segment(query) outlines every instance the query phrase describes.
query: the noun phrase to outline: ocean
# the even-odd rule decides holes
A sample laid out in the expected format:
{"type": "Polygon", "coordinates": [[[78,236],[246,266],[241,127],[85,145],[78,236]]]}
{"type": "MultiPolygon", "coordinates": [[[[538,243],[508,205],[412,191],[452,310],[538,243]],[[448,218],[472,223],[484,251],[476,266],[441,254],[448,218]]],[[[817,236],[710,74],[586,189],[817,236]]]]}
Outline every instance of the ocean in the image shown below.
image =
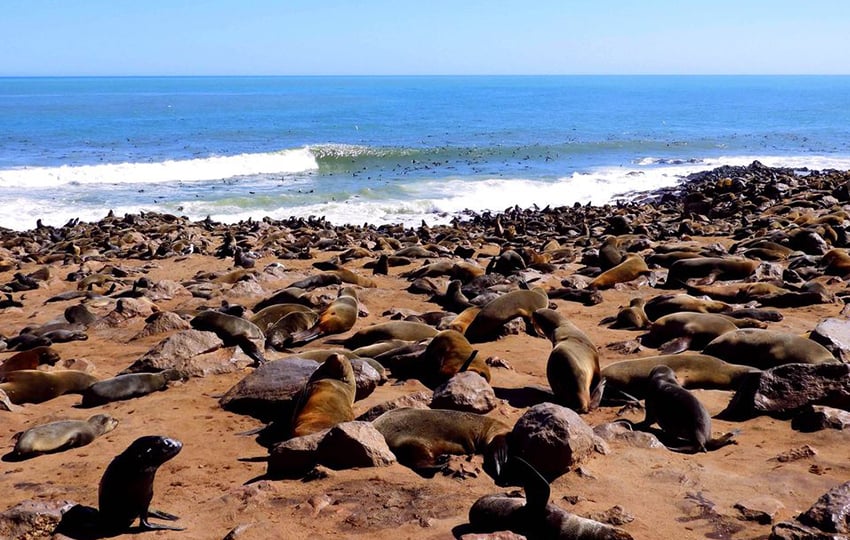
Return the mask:
{"type": "Polygon", "coordinates": [[[238,77],[0,78],[0,226],[18,230],[32,229],[40,217],[45,224],[60,226],[72,218],[95,222],[112,210],[118,214],[154,211],[231,222],[261,217],[324,216],[336,223],[444,223],[463,212],[550,205],[599,204],[626,198],[637,192],[674,185],[688,174],[725,164],[742,165],[758,160],[768,166],[850,169],[850,76],[479,76],[365,77],[238,77]]]}

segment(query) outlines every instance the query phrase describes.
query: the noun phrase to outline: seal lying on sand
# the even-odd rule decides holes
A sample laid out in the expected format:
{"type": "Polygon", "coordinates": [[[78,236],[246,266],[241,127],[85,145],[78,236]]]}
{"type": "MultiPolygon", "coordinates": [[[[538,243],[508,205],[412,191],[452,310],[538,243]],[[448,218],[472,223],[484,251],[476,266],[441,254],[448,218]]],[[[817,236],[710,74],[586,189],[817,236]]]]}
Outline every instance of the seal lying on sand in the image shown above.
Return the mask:
{"type": "Polygon", "coordinates": [[[32,403],[41,403],[67,393],[81,393],[99,380],[95,377],[82,371],[70,370],[47,372],[36,370],[19,370],[10,372],[4,375],[5,382],[0,383],[0,389],[6,393],[13,404],[32,403]]]}
{"type": "Polygon", "coordinates": [[[156,471],[162,464],[176,456],[182,448],[182,443],[177,440],[161,436],[145,436],[137,439],[123,452],[112,460],[100,481],[98,494],[99,520],[104,531],[111,534],[126,532],[135,519],[139,517],[142,530],[185,530],[174,526],[151,523],[147,520],[151,517],[173,521],[179,517],[160,511],[150,510],[149,506],[153,496],[153,485],[156,471]]]}
{"type": "Polygon", "coordinates": [[[839,362],[828,350],[813,340],[785,332],[761,329],[741,329],[721,335],[706,346],[703,353],[725,360],[752,366],[761,369],[768,369],[782,364],[797,363],[815,364],[839,362]]]}
{"type": "Polygon", "coordinates": [[[114,429],[119,422],[109,415],[100,414],[90,417],[87,421],[79,420],[67,420],[52,422],[30,428],[16,435],[17,440],[11,456],[17,460],[24,459],[42,454],[60,451],[89,444],[97,437],[114,429]]]}
{"type": "Polygon", "coordinates": [[[532,466],[520,458],[510,459],[509,465],[515,477],[520,477],[526,494],[526,498],[503,495],[487,495],[478,499],[469,510],[469,523],[475,532],[491,532],[509,530],[531,538],[541,538],[563,540],[631,540],[633,537],[625,531],[597,521],[571,514],[559,507],[548,503],[550,496],[549,484],[532,466]]]}
{"type": "Polygon", "coordinates": [[[146,395],[156,391],[165,390],[169,381],[180,379],[179,373],[173,369],[155,373],[132,373],[120,375],[94,383],[83,392],[81,407],[91,407],[111,402],[129,399],[146,395]]]}
{"type": "Polygon", "coordinates": [[[465,332],[466,337],[470,343],[477,343],[496,340],[501,334],[504,324],[514,318],[519,317],[530,318],[534,311],[548,306],[548,296],[544,289],[538,287],[531,290],[518,290],[507,293],[491,301],[482,308],[469,325],[465,332]]]}
{"type": "Polygon", "coordinates": [[[213,310],[207,310],[196,315],[190,322],[191,326],[198,330],[214,332],[224,343],[227,347],[237,345],[250,357],[255,361],[255,366],[264,363],[266,360],[258,343],[262,344],[265,338],[260,328],[248,320],[213,310]]]}
{"type": "Polygon", "coordinates": [[[494,478],[499,477],[508,455],[507,434],[511,431],[511,427],[497,419],[473,413],[439,409],[398,408],[385,413],[373,421],[373,425],[384,437],[389,447],[399,461],[424,476],[433,476],[441,467],[441,463],[449,455],[484,453],[484,470],[494,478]]]}

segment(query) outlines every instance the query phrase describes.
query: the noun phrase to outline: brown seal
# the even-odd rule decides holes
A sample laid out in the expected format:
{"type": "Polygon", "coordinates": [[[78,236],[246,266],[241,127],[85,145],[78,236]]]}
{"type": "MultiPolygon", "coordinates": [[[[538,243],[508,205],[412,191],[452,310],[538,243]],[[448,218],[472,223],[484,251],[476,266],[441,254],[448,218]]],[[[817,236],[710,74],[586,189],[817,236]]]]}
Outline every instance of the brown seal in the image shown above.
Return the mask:
{"type": "Polygon", "coordinates": [[[337,298],[324,310],[319,315],[315,324],[309,329],[293,334],[291,341],[295,344],[305,343],[326,335],[344,333],[351,329],[357,321],[359,305],[356,291],[350,287],[345,287],[340,290],[337,298]]]}
{"type": "Polygon", "coordinates": [[[683,386],[689,388],[736,390],[748,374],[760,371],[750,366],[731,364],[712,356],[694,353],[682,353],[684,354],[655,356],[620,361],[610,364],[601,370],[601,375],[606,381],[606,388],[622,391],[639,398],[645,396],[650,373],[657,365],[666,365],[672,369],[683,386]]]}
{"type": "Polygon", "coordinates": [[[724,312],[731,309],[731,306],[725,303],[712,300],[705,300],[686,294],[665,294],[654,297],[647,301],[644,307],[645,313],[650,320],[653,321],[665,315],[678,312],[688,312],[715,313],[724,312]]]}
{"type": "Polygon", "coordinates": [[[709,343],[702,352],[727,361],[732,361],[762,369],[768,369],[780,365],[792,363],[821,364],[839,362],[830,351],[815,341],[786,332],[761,329],[741,329],[721,335],[709,343]]]}
{"type": "Polygon", "coordinates": [[[464,335],[454,330],[445,330],[436,335],[427,346],[420,360],[423,373],[419,377],[422,382],[430,387],[434,387],[445,382],[461,370],[476,372],[489,382],[491,378],[490,370],[483,358],[479,358],[464,335]]]}
{"type": "Polygon", "coordinates": [[[83,393],[81,407],[91,407],[111,402],[130,399],[166,389],[169,381],[180,379],[179,373],[173,369],[155,373],[128,373],[99,381],[91,385],[83,393]]]}
{"type": "Polygon", "coordinates": [[[648,275],[651,273],[644,260],[640,255],[633,253],[629,253],[625,259],[616,266],[605,271],[594,279],[588,285],[589,288],[598,289],[606,289],[612,287],[618,283],[624,283],[632,281],[642,276],[648,275]]]}
{"type": "Polygon", "coordinates": [[[111,533],[125,532],[138,517],[142,530],[184,530],[180,528],[161,524],[152,524],[147,520],[151,517],[173,521],[179,517],[160,511],[156,511],[149,508],[153,495],[154,478],[157,470],[162,464],[176,456],[182,448],[182,442],[170,438],[159,436],[145,436],[137,439],[123,452],[111,461],[100,481],[98,493],[99,520],[104,532],[111,533]]]}
{"type": "Polygon", "coordinates": [[[318,319],[319,314],[311,310],[309,311],[293,311],[281,318],[266,330],[266,348],[270,347],[278,351],[285,351],[293,342],[293,335],[305,331],[314,326],[318,319]]]}
{"type": "Polygon", "coordinates": [[[262,309],[253,315],[249,320],[259,328],[263,334],[267,334],[269,329],[278,321],[287,315],[293,312],[312,312],[312,309],[301,304],[293,303],[280,303],[271,305],[262,309]]]}
{"type": "Polygon", "coordinates": [[[255,365],[263,364],[266,360],[257,343],[263,343],[265,337],[258,326],[246,319],[212,310],[208,310],[198,313],[190,322],[191,326],[198,330],[214,332],[228,347],[237,345],[250,357],[255,361],[255,365]]]}
{"type": "Polygon", "coordinates": [[[449,455],[484,453],[484,469],[495,478],[499,477],[502,468],[507,460],[508,450],[507,434],[511,431],[511,427],[499,420],[474,413],[439,409],[419,409],[406,407],[391,410],[383,414],[372,422],[374,426],[384,437],[389,447],[399,461],[424,476],[434,475],[441,467],[440,463],[449,455]]]}
{"type": "Polygon", "coordinates": [[[351,363],[344,355],[331,354],[310,377],[295,408],[291,431],[291,437],[297,437],[312,434],[335,426],[340,423],[354,420],[353,406],[356,394],[356,384],[354,372],[351,363]]]}
{"type": "Polygon", "coordinates": [[[630,302],[629,306],[621,309],[615,317],[610,317],[603,320],[601,324],[610,324],[610,328],[623,329],[643,329],[648,327],[651,323],[644,310],[646,302],[642,297],[635,297],[630,302]]]}
{"type": "Polygon", "coordinates": [[[502,295],[486,304],[470,323],[464,334],[471,343],[476,343],[496,340],[501,334],[504,324],[512,319],[520,316],[529,319],[534,311],[548,306],[548,297],[546,291],[539,287],[529,290],[516,290],[502,295]]]}
{"type": "Polygon", "coordinates": [[[13,404],[32,403],[41,403],[67,393],[81,393],[99,380],[95,377],[82,371],[70,370],[65,370],[48,372],[36,370],[20,370],[7,373],[3,376],[6,382],[0,383],[0,389],[5,392],[13,404]]]}
{"type": "Polygon", "coordinates": [[[753,274],[761,262],[743,258],[731,258],[701,257],[703,258],[683,259],[675,262],[670,267],[665,287],[670,288],[682,287],[690,278],[708,278],[712,280],[733,280],[746,278],[753,274]]]}
{"type": "Polygon", "coordinates": [[[118,424],[118,420],[106,414],[99,414],[91,417],[87,420],[65,420],[52,422],[30,428],[16,435],[16,442],[12,453],[15,459],[24,459],[42,454],[60,451],[89,444],[97,437],[114,429],[118,424]]]}
{"type": "Polygon", "coordinates": [[[652,323],[647,334],[642,337],[641,343],[650,347],[657,347],[662,354],[674,354],[689,349],[695,349],[700,350],[714,339],[723,334],[739,329],[730,319],[717,314],[690,312],[680,312],[662,316],[652,323]]]}
{"type": "Polygon", "coordinates": [[[56,350],[48,346],[43,346],[19,352],[8,358],[0,365],[0,378],[7,372],[27,369],[31,370],[42,364],[53,365],[60,360],[60,356],[56,350]]]}
{"type": "Polygon", "coordinates": [[[455,317],[451,321],[448,325],[448,329],[454,330],[464,335],[469,326],[477,316],[481,310],[481,308],[474,306],[470,306],[465,309],[455,317]]]}
{"type": "Polygon", "coordinates": [[[600,371],[598,351],[588,336],[561,314],[545,307],[534,312],[532,318],[536,331],[550,340],[554,346],[548,358],[546,371],[549,384],[556,397],[567,406],[580,413],[586,413],[597,406],[602,396],[603,388],[600,384],[600,371]]]}
{"type": "Polygon", "coordinates": [[[344,344],[347,349],[352,350],[376,343],[380,341],[385,341],[397,339],[408,341],[416,341],[432,337],[438,332],[435,328],[429,325],[417,322],[405,321],[392,321],[390,322],[380,323],[363,328],[344,341],[344,344]]]}

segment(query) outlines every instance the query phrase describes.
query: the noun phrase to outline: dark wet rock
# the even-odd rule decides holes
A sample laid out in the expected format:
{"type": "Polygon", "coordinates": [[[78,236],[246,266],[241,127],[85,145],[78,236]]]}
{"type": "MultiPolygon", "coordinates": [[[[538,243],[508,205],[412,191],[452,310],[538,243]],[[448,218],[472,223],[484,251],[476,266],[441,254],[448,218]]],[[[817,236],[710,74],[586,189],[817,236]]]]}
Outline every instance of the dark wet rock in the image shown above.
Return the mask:
{"type": "Polygon", "coordinates": [[[754,521],[760,524],[765,525],[772,523],[777,514],[784,506],[780,501],[768,496],[755,496],[755,497],[735,503],[734,508],[740,512],[740,519],[747,521],[754,521]]]}
{"type": "Polygon", "coordinates": [[[768,540],[844,540],[847,536],[826,533],[815,528],[805,526],[795,521],[785,521],[774,525],[768,540]]]}
{"type": "Polygon", "coordinates": [[[810,432],[819,431],[825,429],[831,429],[842,430],[850,428],[850,412],[834,408],[815,405],[806,408],[793,418],[791,425],[793,429],[805,432],[810,432]]]}
{"type": "Polygon", "coordinates": [[[340,424],[331,429],[318,445],[317,451],[318,463],[337,470],[359,467],[377,467],[386,466],[396,461],[395,456],[389,448],[383,436],[370,422],[354,421],[340,424]]]}
{"type": "Polygon", "coordinates": [[[218,402],[226,410],[241,414],[247,414],[265,421],[270,421],[276,418],[290,418],[293,411],[294,401],[313,372],[319,365],[317,361],[295,358],[270,361],[261,365],[229,390],[218,402]]]}
{"type": "Polygon", "coordinates": [[[405,407],[411,407],[424,409],[429,408],[433,395],[431,391],[427,390],[411,393],[395,399],[378,404],[368,410],[357,418],[357,420],[364,421],[371,421],[377,418],[385,412],[398,408],[405,407]]]}
{"type": "Polygon", "coordinates": [[[732,419],[744,419],[763,414],[771,414],[785,416],[796,413],[810,405],[824,405],[850,411],[850,364],[787,364],[763,371],[747,375],[725,411],[720,416],[732,419]]]}
{"type": "Polygon", "coordinates": [[[553,480],[584,461],[593,453],[598,440],[593,431],[575,411],[562,406],[550,403],[541,403],[530,408],[516,423],[510,435],[511,449],[514,454],[526,460],[548,480],[553,480]]]}
{"type": "Polygon", "coordinates": [[[431,408],[440,409],[447,409],[485,414],[494,409],[499,404],[494,391],[487,381],[477,373],[468,371],[455,374],[452,378],[434,391],[431,408]]]}
{"type": "Polygon", "coordinates": [[[846,363],[850,362],[850,320],[846,319],[832,318],[826,318],[819,322],[810,335],[810,339],[819,343],[825,347],[837,358],[846,363]]]}

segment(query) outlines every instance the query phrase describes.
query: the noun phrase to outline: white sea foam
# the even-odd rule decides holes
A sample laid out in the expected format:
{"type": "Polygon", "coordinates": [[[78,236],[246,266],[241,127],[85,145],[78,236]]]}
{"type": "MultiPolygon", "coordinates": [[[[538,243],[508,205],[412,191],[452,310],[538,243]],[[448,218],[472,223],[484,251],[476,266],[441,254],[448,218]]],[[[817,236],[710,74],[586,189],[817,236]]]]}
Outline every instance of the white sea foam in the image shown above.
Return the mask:
{"type": "Polygon", "coordinates": [[[119,163],[73,166],[19,168],[0,170],[0,188],[7,187],[47,188],[69,184],[104,184],[190,182],[206,181],[261,174],[291,174],[318,169],[318,163],[308,147],[275,152],[242,154],[230,156],[215,156],[203,158],[145,163],[119,163]]]}

